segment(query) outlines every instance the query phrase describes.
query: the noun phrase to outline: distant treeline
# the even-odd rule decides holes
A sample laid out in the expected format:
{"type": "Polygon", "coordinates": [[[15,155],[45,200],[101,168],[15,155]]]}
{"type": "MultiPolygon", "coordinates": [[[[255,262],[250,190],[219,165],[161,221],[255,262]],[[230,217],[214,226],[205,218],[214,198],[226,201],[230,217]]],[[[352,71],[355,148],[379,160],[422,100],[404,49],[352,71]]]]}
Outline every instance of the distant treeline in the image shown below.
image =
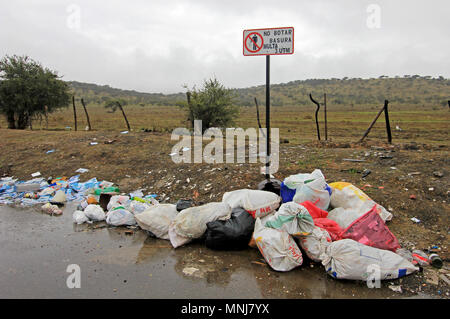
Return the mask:
{"type": "MultiPolygon", "coordinates": [[[[450,80],[443,77],[434,78],[430,76],[406,75],[402,77],[390,78],[386,76],[368,79],[357,78],[329,79],[314,79],[293,81],[286,83],[271,85],[271,106],[283,106],[310,105],[309,92],[318,99],[322,101],[323,93],[327,93],[327,104],[343,106],[382,104],[386,98],[392,103],[415,106],[446,106],[450,97],[450,80]]],[[[124,90],[113,88],[107,85],[101,85],[77,82],[69,82],[77,97],[82,97],[89,103],[96,103],[101,104],[110,98],[119,98],[126,99],[129,103],[143,106],[160,105],[175,105],[187,98],[184,93],[169,94],[155,93],[144,93],[131,90],[124,90]]],[[[242,106],[253,106],[255,96],[260,104],[265,104],[265,84],[248,88],[234,89],[236,95],[235,104],[242,106]]]]}

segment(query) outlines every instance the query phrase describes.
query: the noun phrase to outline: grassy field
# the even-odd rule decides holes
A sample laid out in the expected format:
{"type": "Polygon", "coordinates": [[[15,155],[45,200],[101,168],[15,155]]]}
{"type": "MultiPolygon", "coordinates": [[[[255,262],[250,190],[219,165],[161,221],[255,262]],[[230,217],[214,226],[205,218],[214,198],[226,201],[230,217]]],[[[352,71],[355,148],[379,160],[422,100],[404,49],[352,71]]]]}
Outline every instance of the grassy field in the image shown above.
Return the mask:
{"type": "MultiPolygon", "coordinates": [[[[450,121],[450,112],[446,107],[438,108],[433,106],[418,108],[411,110],[406,106],[391,105],[389,114],[394,142],[410,142],[448,145],[448,129],[450,121]],[[400,126],[401,130],[396,130],[396,126],[400,126]]],[[[339,110],[330,105],[327,110],[328,128],[328,139],[334,142],[347,143],[358,141],[373,119],[381,106],[373,106],[349,107],[340,107],[339,110]]],[[[303,143],[317,140],[316,126],[314,118],[315,106],[309,107],[271,107],[271,128],[280,128],[280,138],[288,139],[291,144],[303,143]]],[[[168,133],[178,127],[189,127],[184,111],[175,106],[142,106],[129,105],[124,108],[133,131],[140,131],[145,128],[157,132],[168,133]]],[[[88,108],[92,129],[96,131],[121,131],[127,129],[121,112],[109,113],[103,107],[96,105],[88,105],[88,108]]],[[[65,130],[74,129],[73,109],[71,107],[49,115],[48,130],[65,130]]],[[[244,128],[257,127],[256,112],[255,107],[241,107],[240,115],[235,126],[244,128]]],[[[386,141],[386,132],[384,115],[382,114],[366,139],[386,141]]],[[[78,124],[78,130],[84,130],[87,125],[86,117],[80,104],[77,108],[78,124]]],[[[319,116],[321,140],[325,138],[324,117],[323,109],[321,109],[319,116]]],[[[33,121],[33,130],[46,129],[45,121],[33,121]]],[[[263,127],[265,122],[265,107],[260,105],[261,122],[263,127]]],[[[0,128],[6,128],[6,122],[2,116],[0,120],[0,128]]]]}

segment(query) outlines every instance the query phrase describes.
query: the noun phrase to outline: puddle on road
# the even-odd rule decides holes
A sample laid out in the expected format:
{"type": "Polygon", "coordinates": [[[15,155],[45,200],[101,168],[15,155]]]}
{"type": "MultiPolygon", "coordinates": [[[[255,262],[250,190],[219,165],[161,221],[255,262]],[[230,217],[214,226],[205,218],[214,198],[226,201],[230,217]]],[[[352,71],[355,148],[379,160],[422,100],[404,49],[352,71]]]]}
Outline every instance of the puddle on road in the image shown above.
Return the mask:
{"type": "Polygon", "coordinates": [[[403,296],[390,291],[384,282],[381,289],[369,289],[365,282],[337,281],[328,276],[321,265],[315,263],[312,269],[308,263],[287,273],[274,272],[264,261],[258,250],[250,248],[244,251],[211,251],[200,243],[193,243],[187,246],[173,249],[169,241],[151,238],[139,228],[127,235],[128,228],[108,227],[105,223],[76,225],[71,221],[74,204],[69,204],[62,216],[49,216],[36,209],[25,209],[0,206],[0,287],[0,298],[91,298],[305,298],[398,298],[403,296]],[[81,289],[69,289],[65,283],[70,274],[66,270],[69,264],[78,264],[81,270],[81,289]]]}

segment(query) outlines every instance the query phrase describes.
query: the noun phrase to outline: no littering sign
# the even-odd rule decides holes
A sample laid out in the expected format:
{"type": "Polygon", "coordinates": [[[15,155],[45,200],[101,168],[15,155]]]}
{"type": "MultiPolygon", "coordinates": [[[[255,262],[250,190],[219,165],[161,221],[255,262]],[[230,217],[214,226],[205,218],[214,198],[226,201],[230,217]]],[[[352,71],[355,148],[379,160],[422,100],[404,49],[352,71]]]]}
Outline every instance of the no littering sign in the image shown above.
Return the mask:
{"type": "Polygon", "coordinates": [[[284,27],[282,28],[256,29],[244,30],[243,35],[243,52],[244,56],[261,55],[288,55],[294,53],[294,27],[284,27]]]}

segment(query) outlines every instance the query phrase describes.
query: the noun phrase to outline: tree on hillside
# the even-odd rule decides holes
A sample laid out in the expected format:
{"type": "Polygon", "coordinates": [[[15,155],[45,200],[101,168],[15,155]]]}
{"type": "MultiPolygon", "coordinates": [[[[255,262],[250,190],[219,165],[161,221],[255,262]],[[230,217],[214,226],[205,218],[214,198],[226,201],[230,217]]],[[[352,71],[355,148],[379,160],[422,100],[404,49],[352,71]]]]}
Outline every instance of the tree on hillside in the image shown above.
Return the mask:
{"type": "Polygon", "coordinates": [[[226,127],[234,124],[234,120],[238,115],[238,108],[234,104],[234,96],[231,89],[227,89],[216,79],[205,80],[202,88],[198,90],[194,88],[187,91],[188,101],[189,102],[179,105],[187,110],[187,114],[188,120],[194,128],[194,120],[202,120],[202,133],[209,128],[216,127],[226,127]]]}
{"type": "Polygon", "coordinates": [[[26,56],[6,55],[0,62],[0,113],[6,117],[8,123],[8,127],[12,129],[24,129],[31,124],[31,119],[44,116],[60,108],[68,106],[70,102],[69,87],[67,83],[61,80],[57,73],[45,68],[39,63],[26,56]]]}

